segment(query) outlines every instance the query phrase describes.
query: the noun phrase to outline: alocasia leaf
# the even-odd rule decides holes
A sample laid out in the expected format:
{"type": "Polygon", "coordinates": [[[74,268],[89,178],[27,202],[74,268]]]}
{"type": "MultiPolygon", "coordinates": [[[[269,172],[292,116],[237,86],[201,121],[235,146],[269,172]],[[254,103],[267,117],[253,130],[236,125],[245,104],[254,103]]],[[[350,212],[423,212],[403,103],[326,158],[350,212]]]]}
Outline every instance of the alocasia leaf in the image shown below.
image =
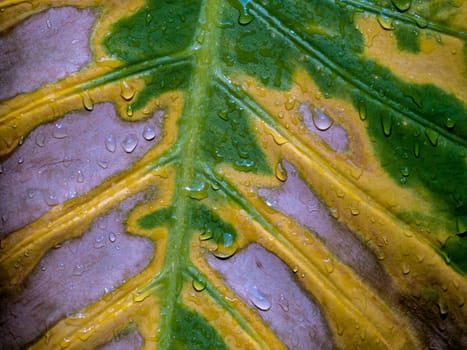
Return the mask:
{"type": "MultiPolygon", "coordinates": [[[[91,36],[92,61],[77,72],[44,86],[43,80],[30,92],[19,90],[17,96],[1,92],[5,100],[0,107],[0,154],[6,158],[1,176],[5,177],[16,147],[34,136],[35,144],[42,147],[42,126],[73,112],[73,120],[85,120],[87,113],[110,114],[110,101],[127,125],[146,125],[142,138],[152,142],[160,130],[160,139],[142,149],[134,132],[120,138],[123,156],[140,150],[137,161],[113,172],[107,180],[82,189],[83,194],[62,199],[48,197],[50,209],[2,231],[0,266],[3,291],[16,294],[47,251],[70,239],[81,236],[105,215],[118,217],[129,233],[152,240],[155,256],[126,281],[38,335],[26,341],[33,348],[93,348],[110,340],[113,334],[131,326],[141,334],[144,349],[303,348],[284,335],[272,312],[280,307],[285,313],[290,307],[277,297],[280,288],[299,282],[304,297],[316,303],[326,344],[308,339],[307,348],[411,349],[428,347],[457,348],[467,347],[467,312],[464,304],[467,293],[467,172],[466,5],[461,1],[376,0],[256,1],[239,0],[105,2],[64,0],[0,3],[4,30],[50,7],[75,6],[94,9],[98,15],[91,36]],[[255,254],[258,272],[266,260],[283,282],[270,280],[268,285],[251,284],[235,271],[255,254]],[[162,124],[155,130],[152,118],[159,118],[162,124]],[[281,273],[281,261],[290,269],[281,273]],[[129,211],[123,220],[119,210],[129,211]]],[[[117,143],[102,118],[92,126],[104,135],[100,145],[116,156],[117,143]]],[[[62,124],[55,124],[54,136],[57,141],[68,136],[62,124]]],[[[79,138],[93,133],[70,124],[79,138]]],[[[100,159],[97,164],[105,170],[109,163],[100,159]]],[[[72,179],[83,182],[81,169],[72,179]]],[[[9,211],[5,193],[1,209],[9,211]]],[[[64,157],[65,166],[74,160],[64,157]]]]}

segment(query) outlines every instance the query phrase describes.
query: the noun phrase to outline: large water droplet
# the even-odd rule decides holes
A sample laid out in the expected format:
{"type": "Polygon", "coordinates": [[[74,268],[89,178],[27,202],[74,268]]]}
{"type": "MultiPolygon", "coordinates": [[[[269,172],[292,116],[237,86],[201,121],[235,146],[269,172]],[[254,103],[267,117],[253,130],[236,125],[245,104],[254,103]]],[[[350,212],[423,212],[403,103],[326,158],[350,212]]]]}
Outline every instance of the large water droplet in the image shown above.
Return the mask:
{"type": "Polygon", "coordinates": [[[204,199],[208,197],[208,188],[209,186],[204,182],[202,182],[198,184],[190,187],[188,187],[184,188],[189,192],[189,197],[193,199],[200,200],[204,199]]]}
{"type": "Polygon", "coordinates": [[[255,307],[262,311],[267,311],[271,308],[272,304],[269,298],[263,293],[255,286],[249,288],[248,295],[249,299],[255,307]]]}
{"type": "Polygon", "coordinates": [[[248,2],[249,4],[250,0],[240,0],[241,4],[241,9],[240,14],[238,19],[238,23],[242,25],[247,25],[253,21],[254,19],[254,17],[249,13],[248,6],[248,2]]]}
{"type": "Polygon", "coordinates": [[[134,151],[137,146],[138,142],[138,138],[137,135],[133,134],[128,134],[121,143],[122,148],[126,153],[130,153],[134,151]]]}
{"type": "Polygon", "coordinates": [[[388,137],[391,135],[392,131],[392,116],[387,114],[386,114],[382,116],[381,121],[384,135],[387,137],[388,137]]]}
{"type": "Polygon", "coordinates": [[[287,174],[286,170],[283,166],[281,162],[280,162],[276,164],[275,173],[275,175],[278,180],[282,182],[285,182],[287,179],[287,174]]]}
{"type": "Polygon", "coordinates": [[[113,153],[114,152],[116,151],[116,140],[113,134],[109,134],[105,139],[105,146],[108,151],[113,153]]]}
{"type": "Polygon", "coordinates": [[[203,291],[206,287],[207,284],[206,281],[203,276],[199,275],[197,275],[197,276],[193,278],[192,285],[194,290],[198,292],[199,292],[203,291]]]}
{"type": "Polygon", "coordinates": [[[150,141],[154,139],[156,135],[156,129],[153,127],[149,125],[147,125],[144,127],[143,134],[143,138],[148,141],[150,141]]]}
{"type": "Polygon", "coordinates": [[[313,123],[316,128],[321,131],[325,131],[329,129],[332,125],[333,124],[333,120],[326,115],[323,111],[318,109],[314,109],[312,113],[312,117],[313,123]]]}
{"type": "Polygon", "coordinates": [[[234,255],[237,251],[238,247],[236,243],[232,234],[227,232],[224,232],[219,238],[217,242],[217,249],[211,252],[218,258],[221,259],[227,259],[234,255]]]}
{"type": "Polygon", "coordinates": [[[391,17],[389,17],[382,15],[378,15],[377,18],[377,20],[381,27],[385,30],[392,30],[394,29],[393,25],[393,21],[391,17]]]}
{"type": "Polygon", "coordinates": [[[52,133],[53,137],[57,139],[62,139],[67,137],[68,135],[66,126],[61,123],[57,123],[56,122],[55,127],[52,133]]]}
{"type": "Polygon", "coordinates": [[[405,12],[406,11],[410,8],[411,4],[411,0],[391,0],[393,5],[401,12],[405,12]]]}
{"type": "Polygon", "coordinates": [[[128,101],[132,100],[135,94],[135,89],[126,81],[124,80],[120,82],[120,88],[121,92],[120,95],[124,100],[128,101]]]}
{"type": "Polygon", "coordinates": [[[437,146],[439,137],[439,133],[433,130],[433,129],[428,128],[426,129],[425,130],[425,134],[433,147],[437,146]]]}

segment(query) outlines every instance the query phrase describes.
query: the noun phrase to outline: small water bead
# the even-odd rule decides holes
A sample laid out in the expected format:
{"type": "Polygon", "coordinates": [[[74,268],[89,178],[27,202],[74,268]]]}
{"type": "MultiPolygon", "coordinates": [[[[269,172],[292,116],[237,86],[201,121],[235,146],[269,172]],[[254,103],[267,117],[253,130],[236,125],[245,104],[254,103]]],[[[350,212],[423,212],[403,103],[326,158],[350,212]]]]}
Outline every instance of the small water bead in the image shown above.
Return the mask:
{"type": "Polygon", "coordinates": [[[285,168],[283,167],[282,162],[276,163],[275,174],[276,177],[279,181],[284,182],[287,180],[287,172],[285,168]]]}
{"type": "Polygon", "coordinates": [[[366,106],[362,101],[359,105],[359,116],[362,121],[366,120],[367,118],[367,108],[366,106]]]}
{"type": "Polygon", "coordinates": [[[417,141],[414,145],[414,154],[417,159],[420,155],[420,145],[417,141]]]}
{"type": "Polygon", "coordinates": [[[384,135],[387,137],[388,137],[391,135],[392,131],[392,116],[390,115],[383,115],[381,119],[382,126],[384,135]]]}
{"type": "Polygon", "coordinates": [[[48,194],[50,195],[46,195],[45,202],[50,206],[54,206],[59,204],[59,201],[56,195],[54,194],[48,194]]]}
{"type": "Polygon", "coordinates": [[[153,127],[149,125],[146,125],[144,128],[142,136],[146,141],[150,141],[154,139],[156,136],[156,129],[153,127]]]}
{"type": "Polygon", "coordinates": [[[405,177],[408,177],[410,173],[410,171],[409,167],[405,166],[407,167],[403,167],[401,170],[401,174],[405,177]]]}
{"type": "Polygon", "coordinates": [[[109,166],[109,162],[104,160],[98,160],[97,163],[99,166],[100,167],[103,169],[107,169],[109,166]]]}
{"type": "Polygon", "coordinates": [[[391,0],[392,3],[397,10],[401,12],[405,12],[406,11],[410,8],[411,4],[411,0],[391,0]]]}
{"type": "Polygon", "coordinates": [[[325,131],[329,129],[332,125],[334,121],[321,110],[315,108],[312,112],[312,120],[314,125],[317,129],[321,131],[325,131]]]}
{"type": "Polygon", "coordinates": [[[35,144],[40,147],[44,147],[46,139],[46,136],[44,134],[40,133],[35,136],[35,144]]]}
{"type": "Polygon", "coordinates": [[[220,237],[217,242],[217,249],[211,252],[218,258],[221,259],[227,259],[234,255],[238,249],[238,245],[236,243],[232,234],[227,232],[224,232],[220,237]]]}
{"type": "Polygon", "coordinates": [[[61,123],[57,123],[56,125],[55,123],[55,127],[52,133],[53,137],[57,139],[62,139],[67,137],[68,135],[66,126],[61,123]]]}
{"type": "Polygon", "coordinates": [[[204,182],[202,182],[198,184],[190,187],[188,187],[184,188],[188,191],[189,197],[193,199],[200,200],[204,199],[208,197],[208,190],[209,186],[204,182]]]}
{"type": "Polygon", "coordinates": [[[251,286],[253,287],[249,288],[248,295],[249,300],[250,300],[255,307],[262,311],[267,311],[271,308],[272,304],[270,299],[269,299],[267,295],[266,295],[255,286],[251,286]]]}
{"type": "Polygon", "coordinates": [[[106,245],[105,243],[105,239],[104,235],[99,235],[99,236],[95,238],[94,247],[95,249],[99,249],[104,247],[106,245]]]}
{"type": "Polygon", "coordinates": [[[86,110],[90,112],[93,111],[94,107],[94,103],[88,93],[83,93],[81,97],[82,97],[82,104],[85,109],[86,110]]]}
{"type": "Polygon", "coordinates": [[[24,157],[22,156],[21,155],[18,159],[18,164],[23,164],[24,162],[24,157]]]}
{"type": "Polygon", "coordinates": [[[206,287],[207,283],[203,276],[199,275],[197,275],[197,276],[193,278],[192,285],[194,290],[198,292],[199,292],[203,291],[206,287]]]}
{"type": "Polygon", "coordinates": [[[213,237],[213,233],[211,229],[205,229],[199,236],[199,240],[201,241],[205,241],[211,239],[213,237]]]}
{"type": "Polygon", "coordinates": [[[138,139],[137,135],[133,134],[128,134],[121,143],[122,149],[127,153],[132,153],[136,148],[138,144],[138,139]]]}
{"type": "Polygon", "coordinates": [[[129,101],[132,100],[135,94],[135,89],[126,81],[124,80],[120,82],[120,88],[121,92],[120,95],[125,101],[129,101]]]}
{"type": "Polygon", "coordinates": [[[425,130],[425,134],[432,146],[436,147],[438,143],[439,135],[440,134],[432,129],[428,128],[426,129],[425,130]]]}
{"type": "Polygon", "coordinates": [[[289,310],[289,303],[287,299],[285,298],[283,294],[281,294],[278,303],[281,308],[284,312],[288,312],[289,310]]]}
{"type": "Polygon", "coordinates": [[[109,232],[108,238],[111,243],[114,243],[115,242],[117,238],[115,233],[113,232],[109,232]]]}
{"type": "Polygon", "coordinates": [[[247,25],[253,21],[255,19],[254,18],[249,12],[248,7],[248,3],[251,1],[249,0],[240,0],[241,6],[240,14],[238,18],[238,23],[242,25],[247,25]]]}
{"type": "Polygon", "coordinates": [[[116,150],[116,140],[113,134],[109,134],[105,139],[105,146],[108,151],[112,153],[114,153],[116,150]]]}
{"type": "Polygon", "coordinates": [[[454,128],[456,124],[455,120],[451,119],[453,118],[447,117],[445,123],[446,128],[451,129],[453,129],[454,128]]]}
{"type": "Polygon", "coordinates": [[[385,30],[392,30],[394,29],[393,25],[393,21],[392,18],[382,15],[378,15],[377,18],[377,20],[381,27],[385,30]]]}
{"type": "Polygon", "coordinates": [[[84,181],[84,175],[82,170],[78,170],[77,175],[77,182],[79,183],[83,183],[84,181]]]}
{"type": "Polygon", "coordinates": [[[127,111],[126,112],[128,117],[131,118],[133,115],[134,114],[133,107],[130,103],[127,107],[127,111]]]}

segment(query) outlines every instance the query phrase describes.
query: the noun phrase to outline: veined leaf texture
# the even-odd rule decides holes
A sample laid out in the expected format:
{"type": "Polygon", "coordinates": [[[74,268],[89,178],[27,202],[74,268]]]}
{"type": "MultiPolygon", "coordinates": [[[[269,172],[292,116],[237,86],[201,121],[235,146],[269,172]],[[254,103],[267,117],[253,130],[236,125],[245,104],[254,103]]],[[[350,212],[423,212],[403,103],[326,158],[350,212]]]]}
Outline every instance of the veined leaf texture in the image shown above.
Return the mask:
{"type": "Polygon", "coordinates": [[[458,349],[467,347],[467,237],[467,57],[467,3],[457,0],[335,0],[287,1],[247,0],[29,1],[5,0],[0,3],[1,48],[0,107],[0,211],[1,345],[6,349],[89,349],[93,348],[194,349],[458,349]]]}

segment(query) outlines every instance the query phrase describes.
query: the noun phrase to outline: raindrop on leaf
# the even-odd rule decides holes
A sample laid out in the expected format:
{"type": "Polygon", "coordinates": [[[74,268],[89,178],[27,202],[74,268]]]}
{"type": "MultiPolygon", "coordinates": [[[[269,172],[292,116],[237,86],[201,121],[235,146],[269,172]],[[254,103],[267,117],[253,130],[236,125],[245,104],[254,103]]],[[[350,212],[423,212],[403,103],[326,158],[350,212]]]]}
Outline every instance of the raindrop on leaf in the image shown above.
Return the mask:
{"type": "Polygon", "coordinates": [[[269,298],[255,286],[249,288],[248,295],[249,299],[255,307],[262,311],[267,311],[271,308],[272,304],[269,298]]]}
{"type": "Polygon", "coordinates": [[[134,134],[128,134],[121,143],[122,148],[126,153],[130,153],[134,151],[138,143],[138,137],[134,134]]]}

